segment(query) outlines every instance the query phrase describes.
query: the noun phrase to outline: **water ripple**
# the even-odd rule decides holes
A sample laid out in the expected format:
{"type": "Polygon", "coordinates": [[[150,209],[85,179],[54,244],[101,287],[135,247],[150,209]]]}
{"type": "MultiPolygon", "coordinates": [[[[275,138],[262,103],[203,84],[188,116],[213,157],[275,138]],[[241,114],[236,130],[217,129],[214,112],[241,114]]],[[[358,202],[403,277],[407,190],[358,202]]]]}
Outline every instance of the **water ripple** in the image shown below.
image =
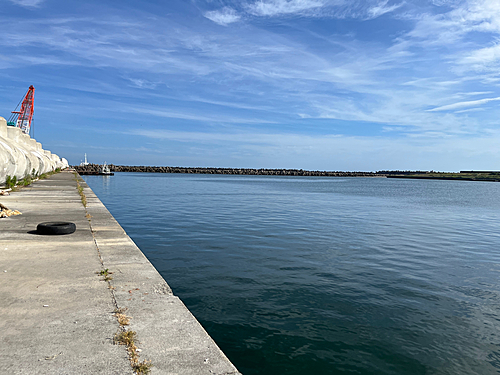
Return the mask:
{"type": "Polygon", "coordinates": [[[500,269],[500,234],[498,227],[500,216],[500,184],[487,183],[351,178],[298,178],[255,176],[207,176],[118,173],[112,178],[86,177],[87,182],[238,368],[246,374],[498,374],[500,370],[500,289],[497,283],[500,269]]]}

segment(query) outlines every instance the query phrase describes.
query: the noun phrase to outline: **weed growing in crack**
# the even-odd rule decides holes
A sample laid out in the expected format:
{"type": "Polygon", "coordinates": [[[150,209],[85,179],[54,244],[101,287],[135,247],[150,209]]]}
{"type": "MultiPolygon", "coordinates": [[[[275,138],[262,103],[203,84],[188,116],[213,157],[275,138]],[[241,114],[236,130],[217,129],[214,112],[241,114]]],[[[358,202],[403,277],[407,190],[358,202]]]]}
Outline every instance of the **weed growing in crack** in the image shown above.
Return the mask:
{"type": "Polygon", "coordinates": [[[110,272],[107,268],[96,273],[101,276],[103,276],[105,277],[101,280],[104,281],[109,281],[113,280],[113,277],[110,275],[114,273],[112,272],[110,272]]]}
{"type": "Polygon", "coordinates": [[[111,274],[114,272],[109,272],[109,269],[107,268],[105,269],[100,271],[98,274],[102,276],[108,276],[106,275],[111,274]]]}
{"type": "Polygon", "coordinates": [[[150,373],[152,365],[150,360],[145,360],[141,362],[137,362],[136,364],[132,365],[133,370],[135,371],[137,375],[145,375],[150,373]]]}
{"type": "Polygon", "coordinates": [[[115,309],[115,314],[114,314],[118,321],[120,325],[121,326],[125,326],[130,324],[130,321],[131,317],[127,316],[124,312],[128,309],[126,308],[121,308],[116,310],[115,309]]]}
{"type": "Polygon", "coordinates": [[[116,333],[114,338],[115,344],[128,346],[126,347],[128,348],[132,348],[133,346],[134,352],[136,348],[137,349],[135,345],[135,340],[136,332],[134,331],[121,331],[121,332],[116,333]]]}
{"type": "Polygon", "coordinates": [[[80,183],[78,179],[78,175],[75,171],[74,173],[77,186],[77,189],[81,198],[81,201],[84,207],[86,208],[87,206],[87,202],[86,197],[83,191],[83,187],[79,185],[81,184],[80,183]]]}
{"type": "Polygon", "coordinates": [[[120,331],[115,334],[114,343],[120,345],[126,345],[128,354],[130,362],[133,370],[137,375],[144,375],[149,374],[152,366],[151,361],[145,360],[141,362],[137,353],[137,348],[135,344],[136,335],[136,331],[128,331],[120,331]]]}

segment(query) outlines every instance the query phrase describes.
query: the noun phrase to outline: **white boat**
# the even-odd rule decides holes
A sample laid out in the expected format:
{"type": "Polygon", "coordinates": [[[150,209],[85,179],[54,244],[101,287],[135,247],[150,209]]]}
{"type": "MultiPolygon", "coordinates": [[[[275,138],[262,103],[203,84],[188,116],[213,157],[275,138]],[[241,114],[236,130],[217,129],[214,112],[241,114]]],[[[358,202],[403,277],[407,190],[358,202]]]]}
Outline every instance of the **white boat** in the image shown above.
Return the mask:
{"type": "Polygon", "coordinates": [[[110,175],[110,176],[114,175],[114,173],[110,171],[110,170],[106,162],[105,161],[101,168],[98,174],[101,175],[110,175]]]}

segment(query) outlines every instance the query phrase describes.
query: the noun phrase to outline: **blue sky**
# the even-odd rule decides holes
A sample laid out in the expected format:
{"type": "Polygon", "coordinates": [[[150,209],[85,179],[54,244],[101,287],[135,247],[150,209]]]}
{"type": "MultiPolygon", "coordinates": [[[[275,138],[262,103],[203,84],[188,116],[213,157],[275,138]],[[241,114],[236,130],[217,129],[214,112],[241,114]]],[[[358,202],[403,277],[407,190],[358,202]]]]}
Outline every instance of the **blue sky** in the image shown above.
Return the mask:
{"type": "Polygon", "coordinates": [[[81,162],[86,151],[90,162],[139,165],[201,166],[343,170],[413,169],[455,171],[462,169],[500,169],[500,2],[496,0],[422,0],[418,1],[366,0],[216,0],[120,1],[0,0],[0,116],[7,118],[31,83],[35,86],[35,138],[48,149],[68,159],[71,165],[81,162]]]}

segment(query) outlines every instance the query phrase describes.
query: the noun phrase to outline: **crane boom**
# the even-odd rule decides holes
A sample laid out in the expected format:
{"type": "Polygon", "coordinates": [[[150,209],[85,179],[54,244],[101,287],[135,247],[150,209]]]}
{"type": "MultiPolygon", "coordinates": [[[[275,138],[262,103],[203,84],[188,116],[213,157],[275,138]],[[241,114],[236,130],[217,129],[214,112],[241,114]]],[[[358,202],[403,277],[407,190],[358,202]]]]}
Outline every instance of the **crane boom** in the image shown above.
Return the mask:
{"type": "Polygon", "coordinates": [[[20,128],[22,132],[29,135],[33,118],[34,108],[34,97],[35,89],[33,85],[31,85],[28,90],[26,94],[22,100],[21,107],[19,111],[18,110],[12,111],[12,115],[9,120],[8,125],[13,126],[20,128]]]}

